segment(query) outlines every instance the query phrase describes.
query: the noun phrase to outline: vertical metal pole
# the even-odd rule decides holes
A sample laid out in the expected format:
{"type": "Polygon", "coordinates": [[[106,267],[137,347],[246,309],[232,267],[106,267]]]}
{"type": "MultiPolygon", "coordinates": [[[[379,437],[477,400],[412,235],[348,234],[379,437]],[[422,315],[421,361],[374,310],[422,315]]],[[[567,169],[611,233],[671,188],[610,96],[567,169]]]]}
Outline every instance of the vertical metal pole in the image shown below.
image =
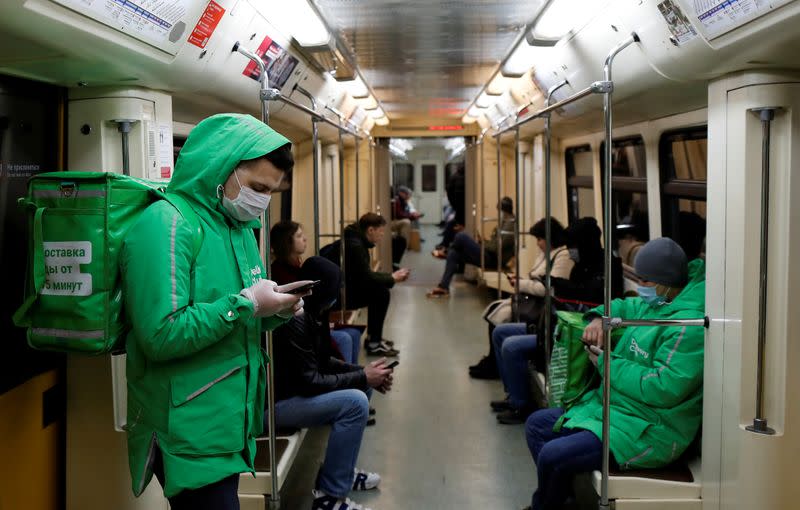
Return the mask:
{"type": "Polygon", "coordinates": [[[752,110],[759,115],[762,126],[762,166],[760,264],[759,299],[758,346],[756,400],[756,415],[753,420],[753,424],[746,427],[746,430],[756,433],[768,435],[774,435],[776,431],[768,426],[768,421],[764,414],[763,404],[764,366],[765,361],[768,276],[769,213],[770,191],[770,163],[771,123],[775,115],[776,108],[764,108],[752,110]]]}
{"type": "MultiPolygon", "coordinates": [[[[519,209],[518,220],[521,239],[522,244],[522,248],[527,248],[527,239],[525,227],[526,226],[527,206],[527,157],[521,157],[522,204],[519,209]]],[[[527,153],[523,153],[523,156],[527,156],[527,153]]]]}
{"type": "Polygon", "coordinates": [[[501,159],[501,139],[499,135],[495,138],[496,142],[497,162],[497,211],[498,215],[496,231],[497,249],[497,295],[498,299],[502,299],[502,265],[503,251],[502,216],[501,201],[502,197],[501,184],[501,172],[502,168],[501,159]]]}
{"type": "Polygon", "coordinates": [[[604,235],[604,287],[603,347],[604,351],[603,360],[604,373],[603,378],[603,444],[601,492],[600,510],[606,510],[610,509],[608,488],[610,459],[610,413],[611,371],[610,364],[611,338],[610,311],[612,287],[612,255],[611,251],[612,239],[612,171],[612,95],[613,91],[612,70],[613,60],[618,53],[631,44],[640,40],[635,33],[611,50],[604,64],[604,89],[605,157],[604,188],[604,223],[603,227],[604,235]]]}
{"type": "Polygon", "coordinates": [[[340,128],[338,134],[339,164],[339,188],[340,202],[339,206],[340,220],[340,265],[342,277],[341,302],[342,323],[346,323],[345,311],[346,313],[346,267],[345,252],[346,248],[345,239],[344,194],[345,189],[344,170],[344,149],[343,138],[340,118],[340,128]]]}
{"type": "MultiPolygon", "coordinates": [[[[481,136],[480,143],[480,170],[479,174],[480,180],[480,201],[481,207],[476,234],[483,236],[484,228],[485,200],[485,184],[484,180],[486,175],[485,171],[484,154],[485,156],[483,139],[481,136]]],[[[485,251],[481,248],[480,258],[481,256],[481,276],[483,277],[486,269],[485,264],[485,251]]]]}
{"type": "Polygon", "coordinates": [[[356,136],[354,136],[355,150],[355,218],[357,222],[360,217],[360,165],[359,158],[360,160],[359,145],[360,139],[356,136]]]}
{"type": "Polygon", "coordinates": [[[136,121],[126,120],[116,121],[118,125],[118,130],[121,134],[122,146],[122,155],[123,175],[130,176],[130,167],[129,144],[129,134],[132,128],[132,123],[136,121]]]}
{"type": "Polygon", "coordinates": [[[514,224],[514,231],[516,278],[517,284],[514,289],[517,306],[513,307],[514,311],[514,321],[519,323],[520,319],[519,312],[520,286],[519,284],[520,278],[520,217],[525,211],[518,206],[521,204],[520,181],[520,136],[519,127],[515,131],[515,202],[517,205],[517,213],[516,220],[514,224]]]}
{"type": "MultiPolygon", "coordinates": [[[[545,238],[546,242],[545,253],[545,314],[545,372],[548,376],[546,381],[545,396],[548,400],[550,395],[549,367],[552,338],[551,312],[552,302],[551,274],[552,270],[551,256],[552,246],[551,228],[552,208],[551,189],[552,185],[551,152],[551,140],[552,136],[551,125],[551,113],[548,112],[545,117],[545,143],[544,147],[545,177],[545,238]]],[[[553,94],[569,82],[565,80],[549,88],[545,106],[550,106],[553,94]]]]}
{"type": "Polygon", "coordinates": [[[319,156],[318,123],[317,117],[312,117],[312,142],[313,182],[313,199],[314,229],[315,251],[315,255],[319,255],[320,251],[320,220],[319,197],[319,156]]]}

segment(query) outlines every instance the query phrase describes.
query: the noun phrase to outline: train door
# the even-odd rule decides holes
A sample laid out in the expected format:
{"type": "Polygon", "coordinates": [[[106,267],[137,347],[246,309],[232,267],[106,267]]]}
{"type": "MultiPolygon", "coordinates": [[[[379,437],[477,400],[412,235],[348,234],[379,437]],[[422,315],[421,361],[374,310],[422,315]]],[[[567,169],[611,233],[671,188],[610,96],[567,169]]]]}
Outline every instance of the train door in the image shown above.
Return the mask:
{"type": "Polygon", "coordinates": [[[423,160],[417,162],[415,169],[415,178],[414,195],[418,202],[416,205],[418,212],[423,213],[422,223],[439,223],[442,218],[442,209],[444,193],[444,166],[440,160],[423,160]]]}

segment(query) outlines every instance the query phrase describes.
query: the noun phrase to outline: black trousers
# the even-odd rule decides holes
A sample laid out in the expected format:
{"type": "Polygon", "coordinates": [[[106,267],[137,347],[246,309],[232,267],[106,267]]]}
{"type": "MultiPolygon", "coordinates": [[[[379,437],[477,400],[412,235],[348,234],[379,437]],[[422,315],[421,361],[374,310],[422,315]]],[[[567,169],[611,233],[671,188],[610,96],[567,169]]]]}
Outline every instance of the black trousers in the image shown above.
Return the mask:
{"type": "MultiPolygon", "coordinates": [[[[239,474],[235,474],[221,480],[197,489],[185,490],[175,496],[168,499],[172,510],[240,510],[238,495],[239,474]]],[[[153,467],[153,471],[163,488],[165,479],[162,456],[160,451],[156,453],[153,467]]]]}
{"type": "Polygon", "coordinates": [[[346,300],[347,308],[352,309],[367,307],[368,311],[368,320],[367,333],[372,341],[380,341],[382,338],[383,327],[390,303],[391,294],[389,289],[378,284],[372,284],[359,288],[353,288],[348,285],[346,300]]]}
{"type": "Polygon", "coordinates": [[[405,252],[407,248],[407,242],[405,238],[399,235],[392,237],[392,259],[393,265],[399,265],[405,252]]]}

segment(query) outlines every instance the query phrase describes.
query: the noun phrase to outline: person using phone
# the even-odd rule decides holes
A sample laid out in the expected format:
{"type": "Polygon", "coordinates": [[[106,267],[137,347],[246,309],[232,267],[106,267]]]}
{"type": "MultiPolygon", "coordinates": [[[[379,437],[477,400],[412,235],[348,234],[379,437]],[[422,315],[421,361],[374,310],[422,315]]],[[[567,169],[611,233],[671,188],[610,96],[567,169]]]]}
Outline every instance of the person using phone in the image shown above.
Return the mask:
{"type": "Polygon", "coordinates": [[[315,426],[331,426],[325,460],[317,477],[314,508],[338,508],[342,504],[356,510],[360,508],[346,498],[351,490],[367,490],[376,488],[381,480],[379,475],[357,469],[355,465],[363,434],[369,418],[369,397],[374,389],[382,393],[390,392],[393,382],[393,369],[386,366],[386,359],[382,358],[363,367],[331,358],[328,337],[327,312],[338,298],[341,279],[340,270],[335,264],[321,257],[310,257],[303,265],[300,273],[301,279],[320,282],[305,299],[305,314],[292,320],[274,332],[276,423],[278,427],[304,428],[315,426]]]}

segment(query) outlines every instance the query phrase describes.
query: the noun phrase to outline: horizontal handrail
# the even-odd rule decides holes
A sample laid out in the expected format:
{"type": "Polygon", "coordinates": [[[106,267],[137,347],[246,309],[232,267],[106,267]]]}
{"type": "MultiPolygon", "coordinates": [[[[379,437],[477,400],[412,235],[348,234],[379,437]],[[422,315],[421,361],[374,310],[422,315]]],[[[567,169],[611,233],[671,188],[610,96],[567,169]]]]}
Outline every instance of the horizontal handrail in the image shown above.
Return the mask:
{"type": "Polygon", "coordinates": [[[484,217],[482,219],[483,224],[484,223],[490,222],[494,222],[498,221],[498,218],[484,217]]]}
{"type": "Polygon", "coordinates": [[[603,317],[604,325],[612,329],[631,326],[695,326],[708,328],[711,320],[707,316],[703,318],[693,319],[658,319],[636,320],[631,320],[613,317],[614,318],[603,317]]]}
{"type": "Polygon", "coordinates": [[[287,97],[282,94],[277,94],[275,98],[290,106],[307,114],[318,121],[326,123],[359,139],[364,139],[358,133],[341,125],[318,112],[287,97]]]}
{"type": "Polygon", "coordinates": [[[562,107],[577,101],[593,94],[599,94],[606,93],[611,84],[604,81],[598,81],[593,83],[588,87],[562,100],[545,107],[527,117],[496,132],[493,136],[497,137],[502,135],[549,113],[562,107]]]}
{"type": "Polygon", "coordinates": [[[339,238],[342,236],[339,234],[320,234],[319,237],[325,237],[329,238],[331,237],[335,238],[339,238]]]}

